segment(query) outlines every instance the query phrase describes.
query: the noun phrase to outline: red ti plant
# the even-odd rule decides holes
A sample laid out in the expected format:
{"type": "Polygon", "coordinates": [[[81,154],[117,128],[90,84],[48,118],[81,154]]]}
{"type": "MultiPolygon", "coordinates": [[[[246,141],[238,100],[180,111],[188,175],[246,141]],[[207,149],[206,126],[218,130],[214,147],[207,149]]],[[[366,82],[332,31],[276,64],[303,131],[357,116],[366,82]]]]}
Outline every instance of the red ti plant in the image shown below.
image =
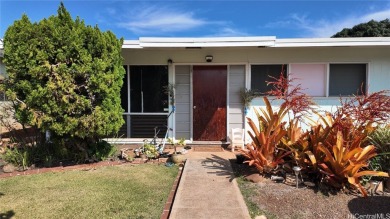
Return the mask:
{"type": "Polygon", "coordinates": [[[332,114],[333,122],[332,126],[333,132],[333,137],[332,146],[336,140],[336,132],[341,131],[345,140],[352,140],[360,135],[363,140],[373,131],[375,130],[375,126],[379,124],[387,124],[390,120],[390,100],[389,91],[380,91],[369,94],[357,95],[350,98],[340,99],[341,106],[332,114]]]}
{"type": "Polygon", "coordinates": [[[315,104],[310,96],[309,96],[303,92],[303,89],[300,84],[294,85],[293,82],[298,79],[294,78],[287,78],[283,75],[283,70],[278,79],[271,76],[269,77],[275,80],[271,81],[267,81],[267,85],[271,85],[273,89],[265,93],[267,95],[274,96],[276,99],[284,101],[281,106],[286,108],[287,110],[292,112],[295,119],[300,119],[304,116],[312,111],[315,104]]]}

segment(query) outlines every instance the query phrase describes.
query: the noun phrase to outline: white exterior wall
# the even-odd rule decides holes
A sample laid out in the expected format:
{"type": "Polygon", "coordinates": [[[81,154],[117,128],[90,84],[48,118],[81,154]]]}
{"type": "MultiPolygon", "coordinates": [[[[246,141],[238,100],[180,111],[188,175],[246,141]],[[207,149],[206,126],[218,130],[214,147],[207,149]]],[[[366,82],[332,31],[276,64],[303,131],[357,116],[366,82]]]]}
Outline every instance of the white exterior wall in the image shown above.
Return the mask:
{"type": "MultiPolygon", "coordinates": [[[[230,66],[246,66],[245,70],[242,74],[247,88],[250,88],[250,64],[284,64],[303,63],[308,64],[313,63],[321,63],[325,64],[332,63],[368,63],[368,73],[367,80],[369,92],[384,90],[390,90],[390,46],[383,46],[381,47],[318,47],[296,48],[212,48],[190,49],[180,48],[158,49],[124,49],[122,53],[124,57],[124,64],[128,65],[155,64],[167,64],[168,59],[173,60],[173,65],[170,66],[171,76],[175,74],[174,66],[183,65],[206,65],[205,55],[213,55],[213,60],[211,64],[222,64],[230,66]]],[[[338,105],[339,97],[317,97],[313,99],[323,109],[331,109],[338,105]]],[[[253,112],[253,107],[264,106],[262,98],[256,98],[252,103],[252,108],[247,116],[251,117],[257,120],[253,112]]],[[[234,117],[238,116],[230,113],[237,112],[236,107],[228,110],[228,126],[237,126],[234,121],[229,121],[234,117]]],[[[228,81],[229,86],[236,83],[232,81],[228,81]]],[[[235,105],[228,102],[228,107],[235,105]]],[[[230,73],[229,78],[235,80],[230,73]]],[[[175,81],[170,78],[171,83],[175,81]]],[[[169,125],[174,125],[171,121],[169,125]]],[[[234,96],[231,101],[235,98],[234,96]]]]}
{"type": "Polygon", "coordinates": [[[369,91],[377,91],[385,89],[390,89],[390,47],[363,47],[359,48],[353,47],[339,47],[325,48],[317,47],[315,48],[225,48],[227,49],[220,48],[210,49],[212,48],[192,49],[123,49],[124,64],[130,65],[151,64],[167,64],[167,59],[172,59],[175,64],[205,64],[205,55],[212,55],[214,58],[212,64],[269,64],[276,63],[276,64],[287,63],[369,63],[368,76],[368,83],[369,91]]]}

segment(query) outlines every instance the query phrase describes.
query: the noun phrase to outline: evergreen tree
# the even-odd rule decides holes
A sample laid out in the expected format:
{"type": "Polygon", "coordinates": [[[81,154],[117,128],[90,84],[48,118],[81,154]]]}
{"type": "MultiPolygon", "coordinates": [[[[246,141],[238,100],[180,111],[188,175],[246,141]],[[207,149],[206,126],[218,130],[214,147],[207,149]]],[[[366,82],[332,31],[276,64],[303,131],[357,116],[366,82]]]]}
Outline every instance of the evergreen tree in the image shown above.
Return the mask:
{"type": "Polygon", "coordinates": [[[4,61],[8,77],[4,84],[8,96],[15,104],[15,114],[20,123],[38,127],[42,132],[49,130],[53,135],[82,142],[92,143],[109,134],[117,132],[124,122],[122,116],[123,110],[121,106],[120,92],[125,72],[122,64],[121,47],[124,39],[118,39],[111,31],[101,32],[97,26],[93,27],[85,24],[80,18],[73,19],[62,2],[58,9],[58,14],[35,23],[31,23],[27,15],[23,15],[21,19],[16,21],[7,29],[4,39],[4,61]]]}
{"type": "Polygon", "coordinates": [[[386,19],[381,21],[376,21],[372,20],[366,23],[362,23],[354,26],[355,27],[349,28],[345,28],[341,31],[332,36],[333,38],[346,37],[390,37],[390,19],[386,19]]]}

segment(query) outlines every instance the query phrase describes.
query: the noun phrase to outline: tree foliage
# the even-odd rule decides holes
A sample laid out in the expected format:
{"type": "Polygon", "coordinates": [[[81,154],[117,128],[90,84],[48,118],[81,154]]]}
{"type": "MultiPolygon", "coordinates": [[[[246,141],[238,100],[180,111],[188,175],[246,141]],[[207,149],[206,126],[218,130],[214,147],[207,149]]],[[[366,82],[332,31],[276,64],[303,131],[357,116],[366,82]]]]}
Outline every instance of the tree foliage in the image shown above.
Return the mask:
{"type": "Polygon", "coordinates": [[[8,77],[5,83],[8,97],[15,103],[15,109],[16,117],[21,123],[36,126],[43,131],[48,130],[57,136],[82,139],[92,139],[96,140],[104,136],[118,131],[124,122],[122,116],[123,111],[121,107],[120,92],[125,72],[122,64],[121,47],[124,39],[119,39],[110,31],[102,32],[97,26],[93,27],[85,24],[80,18],[73,19],[62,3],[58,9],[58,14],[34,23],[30,21],[26,14],[21,19],[16,21],[7,29],[4,39],[4,60],[8,77]]]}
{"type": "Polygon", "coordinates": [[[332,36],[333,38],[348,37],[390,37],[390,20],[388,19],[384,19],[386,20],[378,21],[372,20],[366,23],[362,23],[354,26],[355,27],[349,28],[345,28],[339,32],[332,36]]]}

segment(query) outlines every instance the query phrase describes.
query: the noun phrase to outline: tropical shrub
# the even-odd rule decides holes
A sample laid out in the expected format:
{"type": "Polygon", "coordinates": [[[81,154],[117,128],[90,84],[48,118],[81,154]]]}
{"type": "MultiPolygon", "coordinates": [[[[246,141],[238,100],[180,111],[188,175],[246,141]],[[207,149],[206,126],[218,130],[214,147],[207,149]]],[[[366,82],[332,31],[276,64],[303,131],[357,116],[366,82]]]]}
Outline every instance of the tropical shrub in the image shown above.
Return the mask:
{"type": "MultiPolygon", "coordinates": [[[[363,176],[372,176],[389,177],[388,173],[376,171],[369,169],[370,159],[378,160],[374,145],[387,145],[383,147],[389,149],[387,131],[375,131],[379,125],[387,124],[390,118],[390,98],[387,91],[381,91],[348,98],[340,100],[340,105],[334,113],[326,112],[322,114],[314,110],[311,99],[303,93],[299,85],[291,87],[293,79],[288,80],[282,75],[274,81],[267,83],[273,85],[273,90],[266,93],[281,101],[279,111],[274,112],[267,97],[263,98],[266,108],[255,112],[259,122],[259,128],[249,117],[247,120],[251,131],[248,132],[253,142],[242,152],[250,166],[254,165],[261,173],[270,173],[280,164],[285,162],[283,158],[292,160],[295,164],[301,166],[303,173],[309,173],[322,182],[339,189],[352,187],[360,190],[363,196],[367,196],[367,192],[360,183],[363,176]],[[303,131],[298,123],[305,121],[305,115],[309,113],[313,113],[319,116],[319,121],[312,123],[311,131],[303,131]],[[282,120],[288,114],[288,123],[282,120]],[[371,141],[371,145],[367,145],[367,139],[371,141]]],[[[381,153],[387,158],[388,153],[381,153]]],[[[385,164],[389,165],[388,159],[385,164]]],[[[380,153],[381,148],[377,146],[380,153]]]]}
{"type": "Polygon", "coordinates": [[[368,136],[368,142],[376,147],[378,155],[372,159],[371,160],[370,164],[373,169],[384,171],[389,171],[390,169],[390,126],[384,126],[386,127],[381,127],[377,129],[368,136]]]}
{"type": "Polygon", "coordinates": [[[276,168],[278,164],[283,163],[283,158],[291,153],[290,151],[286,151],[281,148],[278,148],[278,145],[282,138],[286,135],[287,131],[283,129],[285,122],[281,122],[283,118],[287,112],[285,107],[280,107],[278,112],[273,111],[270,103],[266,96],[263,99],[266,105],[266,110],[260,109],[264,115],[261,115],[256,109],[255,111],[260,125],[258,129],[254,122],[249,118],[247,118],[248,123],[252,130],[252,132],[248,132],[252,140],[252,144],[247,146],[248,150],[241,150],[241,152],[249,161],[244,161],[250,165],[254,165],[258,169],[260,173],[270,173],[276,168]]]}
{"type": "Polygon", "coordinates": [[[354,186],[359,189],[363,196],[367,196],[367,192],[360,183],[360,177],[367,175],[389,177],[388,173],[368,170],[360,170],[364,167],[367,167],[369,159],[376,156],[375,147],[372,145],[361,147],[363,142],[361,138],[356,138],[352,142],[344,140],[340,130],[337,134],[336,144],[332,146],[332,151],[323,145],[319,145],[319,149],[326,155],[323,163],[319,163],[320,172],[325,174],[324,180],[335,188],[342,188],[349,184],[354,186]]]}

